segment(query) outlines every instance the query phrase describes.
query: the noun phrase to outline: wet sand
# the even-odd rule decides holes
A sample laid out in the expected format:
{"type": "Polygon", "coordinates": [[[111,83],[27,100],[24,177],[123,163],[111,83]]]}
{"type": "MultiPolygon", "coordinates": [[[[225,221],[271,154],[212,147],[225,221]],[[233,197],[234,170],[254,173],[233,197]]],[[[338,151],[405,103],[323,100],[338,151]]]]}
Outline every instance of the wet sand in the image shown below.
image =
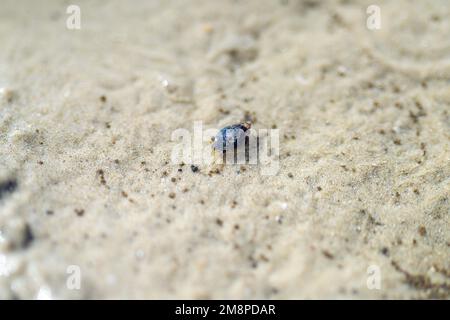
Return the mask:
{"type": "Polygon", "coordinates": [[[450,88],[450,8],[447,1],[377,1],[381,9],[381,30],[366,29],[368,1],[132,1],[76,1],[81,9],[81,30],[66,29],[66,1],[2,1],[0,5],[0,258],[0,298],[106,299],[115,298],[295,299],[302,298],[390,299],[427,298],[449,299],[450,286],[450,88]],[[226,165],[219,173],[208,174],[210,167],[197,163],[199,170],[171,163],[172,131],[183,127],[191,131],[195,120],[207,127],[220,128],[250,118],[257,129],[277,128],[280,132],[280,169],[276,175],[262,175],[257,165],[226,165]],[[81,289],[70,290],[71,265],[81,272],[81,289]],[[371,289],[374,272],[379,276],[380,289],[371,289]]]}

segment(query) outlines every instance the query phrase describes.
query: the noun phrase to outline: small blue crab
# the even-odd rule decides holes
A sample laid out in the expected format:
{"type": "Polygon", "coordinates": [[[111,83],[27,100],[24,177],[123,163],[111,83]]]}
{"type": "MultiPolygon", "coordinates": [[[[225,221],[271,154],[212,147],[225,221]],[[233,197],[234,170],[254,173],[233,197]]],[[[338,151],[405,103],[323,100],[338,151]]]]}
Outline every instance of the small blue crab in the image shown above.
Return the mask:
{"type": "Polygon", "coordinates": [[[251,127],[251,122],[243,122],[245,123],[236,124],[224,127],[217,134],[214,138],[213,143],[213,149],[220,152],[224,153],[228,150],[233,150],[245,143],[245,139],[248,133],[247,132],[251,127]]]}

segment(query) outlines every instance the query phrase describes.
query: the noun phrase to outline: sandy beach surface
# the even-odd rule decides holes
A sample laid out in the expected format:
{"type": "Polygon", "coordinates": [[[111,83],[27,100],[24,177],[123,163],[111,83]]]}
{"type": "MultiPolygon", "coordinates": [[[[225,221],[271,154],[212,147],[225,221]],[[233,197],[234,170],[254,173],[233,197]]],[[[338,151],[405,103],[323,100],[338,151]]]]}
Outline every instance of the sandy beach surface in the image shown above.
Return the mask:
{"type": "Polygon", "coordinates": [[[270,0],[224,1],[199,0],[181,1],[61,1],[1,0],[0,13],[0,299],[111,299],[115,298],[206,299],[392,299],[427,298],[448,299],[450,295],[450,11],[449,1],[314,1],[270,0]],[[263,175],[258,165],[227,165],[215,173],[204,163],[179,165],[170,161],[173,148],[172,133],[181,127],[191,131],[196,120],[206,128],[219,128],[248,119],[256,129],[279,129],[279,171],[273,175],[263,175]],[[381,29],[368,29],[366,8],[373,3],[381,9],[381,29]],[[67,29],[68,5],[77,5],[81,11],[81,29],[67,29]],[[72,286],[78,274],[80,287],[72,286]]]}

